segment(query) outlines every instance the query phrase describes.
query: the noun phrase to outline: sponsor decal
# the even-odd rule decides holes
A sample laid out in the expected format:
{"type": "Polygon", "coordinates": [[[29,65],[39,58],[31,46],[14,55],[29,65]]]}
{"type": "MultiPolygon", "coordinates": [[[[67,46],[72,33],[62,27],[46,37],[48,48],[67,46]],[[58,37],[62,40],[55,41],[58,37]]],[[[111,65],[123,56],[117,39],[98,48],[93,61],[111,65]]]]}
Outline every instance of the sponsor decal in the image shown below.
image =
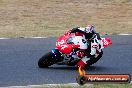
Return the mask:
{"type": "Polygon", "coordinates": [[[82,67],[79,67],[78,71],[79,73],[79,75],[76,79],[76,80],[78,84],[82,85],[86,83],[131,83],[131,76],[128,74],[86,74],[86,73],[82,67]]]}
{"type": "Polygon", "coordinates": [[[87,80],[87,82],[109,82],[112,83],[110,82],[117,83],[130,83],[131,82],[131,78],[129,74],[87,74],[84,76],[87,80]]]}

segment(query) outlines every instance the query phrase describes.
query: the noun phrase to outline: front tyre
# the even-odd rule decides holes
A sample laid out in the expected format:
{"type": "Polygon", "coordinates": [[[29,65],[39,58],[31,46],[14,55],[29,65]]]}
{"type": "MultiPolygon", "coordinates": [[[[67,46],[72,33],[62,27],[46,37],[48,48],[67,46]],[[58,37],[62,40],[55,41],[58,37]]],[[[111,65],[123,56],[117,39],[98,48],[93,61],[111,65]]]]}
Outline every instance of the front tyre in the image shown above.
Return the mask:
{"type": "Polygon", "coordinates": [[[45,68],[54,64],[55,62],[54,57],[52,53],[53,52],[49,52],[47,53],[39,59],[38,64],[39,68],[45,68]]]}

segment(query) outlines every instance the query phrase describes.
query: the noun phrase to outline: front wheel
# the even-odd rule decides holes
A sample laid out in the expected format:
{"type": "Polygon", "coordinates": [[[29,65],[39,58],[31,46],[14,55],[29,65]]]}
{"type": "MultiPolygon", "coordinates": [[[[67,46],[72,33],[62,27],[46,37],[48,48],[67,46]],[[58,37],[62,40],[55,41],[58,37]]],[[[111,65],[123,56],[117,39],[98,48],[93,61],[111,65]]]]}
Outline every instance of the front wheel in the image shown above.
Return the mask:
{"type": "Polygon", "coordinates": [[[41,68],[45,68],[54,64],[55,63],[54,58],[52,52],[49,52],[47,53],[39,59],[38,64],[39,67],[41,68]]]}

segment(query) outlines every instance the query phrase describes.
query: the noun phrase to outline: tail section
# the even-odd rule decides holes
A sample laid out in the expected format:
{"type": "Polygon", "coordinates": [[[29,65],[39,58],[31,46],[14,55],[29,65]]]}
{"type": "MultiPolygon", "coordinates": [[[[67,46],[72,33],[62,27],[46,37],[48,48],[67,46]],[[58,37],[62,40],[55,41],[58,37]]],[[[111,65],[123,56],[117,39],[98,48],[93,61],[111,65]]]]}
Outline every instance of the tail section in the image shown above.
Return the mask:
{"type": "Polygon", "coordinates": [[[102,46],[102,48],[105,48],[112,44],[112,40],[110,38],[106,37],[107,38],[101,38],[102,46]]]}

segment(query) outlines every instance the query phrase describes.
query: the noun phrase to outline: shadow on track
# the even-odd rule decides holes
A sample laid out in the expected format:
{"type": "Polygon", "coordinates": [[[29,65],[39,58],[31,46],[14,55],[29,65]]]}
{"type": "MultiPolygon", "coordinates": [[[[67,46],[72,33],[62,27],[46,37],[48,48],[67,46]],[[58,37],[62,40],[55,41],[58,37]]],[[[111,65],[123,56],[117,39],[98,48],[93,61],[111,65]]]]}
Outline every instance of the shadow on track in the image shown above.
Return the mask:
{"type": "MultiPolygon", "coordinates": [[[[42,68],[40,69],[44,69],[57,70],[73,70],[71,71],[76,70],[78,70],[78,68],[74,66],[53,66],[46,68],[42,68]]],[[[87,66],[89,67],[85,67],[85,71],[92,71],[90,72],[95,71],[100,71],[98,72],[104,71],[106,71],[111,68],[100,66],[87,66]]]]}

